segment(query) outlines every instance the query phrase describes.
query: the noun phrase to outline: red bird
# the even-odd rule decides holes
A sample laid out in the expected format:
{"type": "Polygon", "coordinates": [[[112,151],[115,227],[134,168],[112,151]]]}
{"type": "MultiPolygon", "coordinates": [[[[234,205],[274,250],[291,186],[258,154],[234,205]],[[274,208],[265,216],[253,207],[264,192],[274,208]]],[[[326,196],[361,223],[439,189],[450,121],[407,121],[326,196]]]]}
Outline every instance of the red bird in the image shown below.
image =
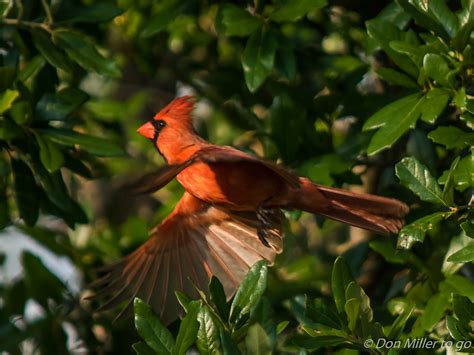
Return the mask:
{"type": "Polygon", "coordinates": [[[127,299],[128,303],[119,316],[129,310],[133,299],[138,296],[151,305],[166,324],[176,318],[181,311],[174,293],[177,289],[189,295],[197,295],[193,284],[206,291],[211,275],[217,276],[223,284],[227,297],[231,296],[251,266],[260,259],[265,259],[271,263],[282,248],[282,214],[280,209],[297,209],[317,214],[358,227],[381,233],[397,233],[403,225],[403,218],[409,210],[405,204],[397,200],[368,194],[358,194],[335,188],[318,185],[305,178],[299,177],[283,167],[260,159],[230,147],[213,145],[200,138],[193,128],[191,117],[194,101],[190,96],[174,99],[151,120],[138,129],[138,133],[149,139],[168,163],[160,170],[141,179],[137,190],[142,193],[156,191],[176,177],[186,191],[172,213],[159,225],[151,231],[149,240],[137,250],[117,263],[107,268],[108,273],[96,282],[96,286],[103,288],[95,297],[111,296],[100,309],[111,309],[127,299]]]}

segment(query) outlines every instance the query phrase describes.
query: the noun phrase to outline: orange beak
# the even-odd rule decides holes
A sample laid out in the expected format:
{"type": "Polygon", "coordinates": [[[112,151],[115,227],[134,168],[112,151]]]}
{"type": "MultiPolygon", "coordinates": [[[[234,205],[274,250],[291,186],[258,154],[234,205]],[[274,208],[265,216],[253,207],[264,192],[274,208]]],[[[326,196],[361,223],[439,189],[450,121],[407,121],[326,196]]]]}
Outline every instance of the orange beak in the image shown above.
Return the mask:
{"type": "Polygon", "coordinates": [[[137,133],[138,133],[146,138],[150,139],[154,139],[153,138],[155,134],[155,129],[151,122],[147,122],[137,129],[137,133]]]}

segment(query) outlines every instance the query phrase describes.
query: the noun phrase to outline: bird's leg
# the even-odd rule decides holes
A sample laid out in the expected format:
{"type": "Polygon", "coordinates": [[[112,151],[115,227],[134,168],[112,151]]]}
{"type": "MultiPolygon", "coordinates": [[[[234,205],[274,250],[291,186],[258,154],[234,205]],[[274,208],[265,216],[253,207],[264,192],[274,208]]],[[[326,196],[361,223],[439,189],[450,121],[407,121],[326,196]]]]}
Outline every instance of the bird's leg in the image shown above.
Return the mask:
{"type": "Polygon", "coordinates": [[[257,214],[257,218],[260,223],[260,226],[257,231],[257,236],[258,234],[259,239],[265,247],[270,247],[270,245],[267,240],[266,238],[267,234],[267,230],[271,225],[270,220],[269,222],[271,215],[271,210],[266,209],[262,207],[259,207],[256,212],[257,214]]]}

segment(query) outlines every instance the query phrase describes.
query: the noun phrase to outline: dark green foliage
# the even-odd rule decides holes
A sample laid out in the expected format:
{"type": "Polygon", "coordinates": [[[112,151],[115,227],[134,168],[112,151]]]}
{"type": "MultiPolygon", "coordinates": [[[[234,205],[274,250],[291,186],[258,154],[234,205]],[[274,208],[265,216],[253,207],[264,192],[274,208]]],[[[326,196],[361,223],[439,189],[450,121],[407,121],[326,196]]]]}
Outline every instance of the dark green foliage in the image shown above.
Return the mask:
{"type": "MultiPolygon", "coordinates": [[[[76,294],[72,286],[50,270],[52,266],[32,251],[21,254],[22,275],[0,285],[0,350],[14,354],[31,345],[43,354],[74,353],[81,345],[90,353],[184,354],[192,348],[202,354],[341,353],[394,354],[396,349],[377,345],[377,340],[396,341],[419,338],[453,341],[452,350],[472,352],[473,348],[456,346],[458,341],[474,341],[473,309],[474,214],[472,207],[474,156],[474,2],[470,0],[390,0],[366,2],[313,0],[183,1],[140,1],[20,0],[0,3],[0,228],[7,234],[20,231],[56,256],[68,259],[83,274],[84,284],[97,278],[95,267],[118,259],[145,241],[149,228],[159,222],[173,209],[183,190],[174,182],[154,197],[134,199],[118,185],[163,163],[150,143],[135,134],[136,129],[175,96],[178,88],[196,95],[201,103],[195,113],[198,133],[215,144],[229,144],[271,160],[278,160],[318,183],[336,186],[362,185],[363,190],[401,199],[412,208],[398,236],[361,235],[336,223],[289,210],[284,252],[271,267],[258,262],[230,300],[226,298],[221,282],[214,277],[197,301],[178,291],[176,295],[185,312],[184,318],[165,327],[147,304],[135,299],[135,318],[112,324],[113,314],[92,315],[95,304],[81,300],[87,293],[76,294]],[[42,310],[37,318],[27,316],[32,303],[42,310]]],[[[3,233],[0,237],[0,268],[7,268],[13,256],[4,250],[3,233]]],[[[431,353],[443,346],[439,342],[434,349],[410,349],[410,353],[431,353]]]]}

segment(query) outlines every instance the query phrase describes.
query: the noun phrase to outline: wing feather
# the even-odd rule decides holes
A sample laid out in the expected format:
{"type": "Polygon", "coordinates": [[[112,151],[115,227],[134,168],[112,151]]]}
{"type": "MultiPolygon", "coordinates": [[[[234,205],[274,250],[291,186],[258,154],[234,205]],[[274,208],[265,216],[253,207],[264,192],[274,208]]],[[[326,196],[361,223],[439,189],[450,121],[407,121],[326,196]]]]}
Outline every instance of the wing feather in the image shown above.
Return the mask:
{"type": "Polygon", "coordinates": [[[257,260],[265,259],[272,263],[277,253],[281,251],[282,238],[281,213],[276,213],[267,232],[272,247],[268,248],[261,243],[257,234],[259,223],[256,214],[228,211],[206,204],[186,192],[175,210],[162,224],[152,230],[150,239],[142,246],[129,256],[105,269],[106,274],[94,283],[94,287],[99,288],[95,299],[106,299],[99,309],[108,310],[123,303],[127,304],[119,314],[118,319],[130,314],[134,297],[139,297],[148,302],[167,324],[183,312],[174,294],[178,289],[193,297],[197,296],[194,284],[206,293],[210,278],[214,275],[218,277],[224,286],[227,297],[231,297],[249,269],[257,260]]]}

